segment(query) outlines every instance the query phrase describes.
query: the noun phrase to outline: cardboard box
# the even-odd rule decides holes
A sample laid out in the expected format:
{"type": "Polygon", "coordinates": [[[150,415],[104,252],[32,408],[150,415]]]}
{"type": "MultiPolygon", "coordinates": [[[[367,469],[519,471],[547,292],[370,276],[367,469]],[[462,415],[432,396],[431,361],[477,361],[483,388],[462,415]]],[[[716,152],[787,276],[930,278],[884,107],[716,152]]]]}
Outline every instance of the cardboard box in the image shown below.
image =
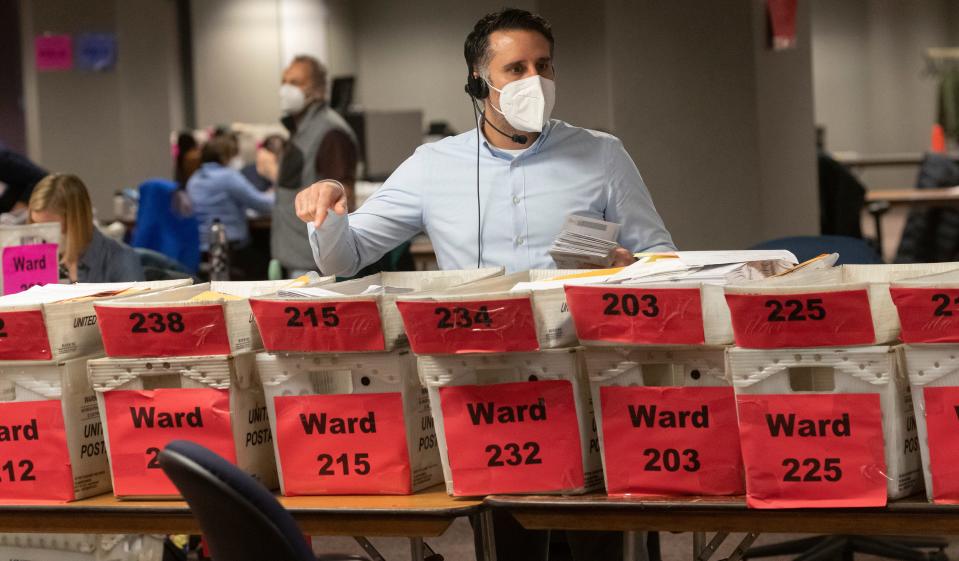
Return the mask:
{"type": "Polygon", "coordinates": [[[8,304],[11,298],[0,299],[0,360],[9,361],[23,360],[56,362],[103,352],[103,344],[94,308],[95,303],[102,301],[127,298],[145,291],[155,294],[166,289],[190,285],[192,281],[188,279],[179,280],[129,283],[97,283],[78,285],[71,285],[70,289],[114,290],[129,286],[128,295],[82,298],[52,301],[47,303],[29,302],[24,293],[8,304]]]}
{"type": "Polygon", "coordinates": [[[447,491],[456,496],[515,493],[576,494],[602,487],[601,460],[582,348],[525,353],[421,356],[417,360],[420,380],[428,389],[447,491]]]}
{"type": "Polygon", "coordinates": [[[0,561],[162,561],[164,546],[164,536],[145,535],[95,534],[6,533],[0,535],[0,561]]]}
{"type": "Polygon", "coordinates": [[[58,363],[34,362],[0,362],[0,446],[3,450],[0,471],[4,485],[0,487],[0,501],[5,503],[24,501],[69,501],[102,494],[110,490],[107,456],[95,395],[86,377],[87,356],[58,363]]]}
{"type": "Polygon", "coordinates": [[[575,346],[577,341],[562,282],[548,282],[557,277],[585,272],[574,270],[532,270],[488,279],[453,288],[399,296],[397,304],[410,340],[411,349],[418,355],[432,355],[489,352],[525,352],[575,346]],[[517,283],[531,283],[523,287],[517,287],[517,283]]]}
{"type": "MultiPolygon", "coordinates": [[[[117,301],[99,303],[94,307],[100,324],[106,354],[111,357],[130,358],[217,355],[225,355],[262,349],[262,343],[250,306],[249,297],[270,294],[295,282],[293,280],[240,282],[222,281],[185,287],[154,294],[148,294],[117,301]]],[[[317,286],[333,283],[333,277],[326,277],[310,285],[317,286]]]]}
{"type": "Polygon", "coordinates": [[[911,450],[918,447],[921,455],[926,494],[929,501],[942,504],[959,504],[959,480],[955,477],[956,455],[959,451],[959,367],[959,344],[939,345],[904,345],[899,347],[902,364],[910,382],[912,402],[914,406],[917,434],[907,435],[906,446],[911,450]]]}
{"type": "Polygon", "coordinates": [[[671,495],[741,495],[746,491],[739,442],[735,395],[725,371],[725,347],[689,347],[684,348],[615,348],[587,349],[586,355],[596,423],[600,437],[606,487],[610,494],[671,495]]]}
{"type": "Polygon", "coordinates": [[[792,348],[888,344],[895,341],[899,334],[900,324],[889,290],[890,283],[913,277],[959,269],[959,262],[897,265],[846,265],[834,268],[796,273],[739,285],[728,285],[725,290],[737,346],[747,348],[792,348]]]}
{"type": "Polygon", "coordinates": [[[371,352],[388,351],[407,345],[406,333],[395,304],[398,294],[413,291],[436,290],[502,275],[503,268],[488,269],[402,272],[384,272],[326,287],[337,295],[323,296],[293,297],[280,294],[251,299],[251,304],[266,350],[272,352],[371,352]],[[381,291],[370,293],[377,287],[387,287],[386,292],[381,291]]]}
{"type": "Polygon", "coordinates": [[[46,244],[59,245],[61,236],[60,225],[56,223],[45,223],[41,224],[0,225],[0,294],[14,293],[25,289],[30,284],[37,282],[56,283],[59,276],[59,266],[56,248],[46,248],[50,251],[44,251],[39,246],[46,244]],[[28,271],[13,261],[18,257],[31,257],[28,271]],[[40,254],[46,254],[46,258],[37,263],[35,257],[40,254]],[[33,250],[41,250],[40,253],[32,253],[25,246],[33,246],[33,250]],[[20,253],[26,249],[28,253],[20,253]]]}
{"type": "Polygon", "coordinates": [[[88,362],[88,373],[104,423],[104,428],[115,496],[122,498],[177,496],[176,490],[159,468],[157,456],[167,443],[176,439],[190,440],[207,447],[231,461],[269,488],[275,488],[277,483],[271,433],[262,386],[257,373],[254,353],[239,353],[233,356],[179,357],[152,359],[125,359],[105,358],[88,362]]]}
{"type": "Polygon", "coordinates": [[[258,354],[257,361],[266,399],[282,493],[286,495],[356,494],[409,494],[441,483],[443,478],[428,394],[417,378],[415,358],[407,349],[381,353],[315,354],[258,354]]]}
{"type": "Polygon", "coordinates": [[[838,349],[789,349],[761,350],[732,348],[726,355],[737,397],[741,440],[747,478],[747,503],[754,508],[833,507],[884,506],[888,499],[903,498],[919,491],[922,485],[919,449],[911,443],[917,435],[915,417],[907,380],[899,365],[895,347],[875,346],[838,349]]]}

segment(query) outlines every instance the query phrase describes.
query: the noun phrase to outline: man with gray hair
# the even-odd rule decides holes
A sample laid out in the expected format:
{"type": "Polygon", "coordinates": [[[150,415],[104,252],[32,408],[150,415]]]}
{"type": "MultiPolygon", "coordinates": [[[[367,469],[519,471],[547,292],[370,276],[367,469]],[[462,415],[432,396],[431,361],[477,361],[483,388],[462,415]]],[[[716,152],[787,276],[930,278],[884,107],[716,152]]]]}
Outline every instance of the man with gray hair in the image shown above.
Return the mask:
{"type": "Polygon", "coordinates": [[[290,132],[290,141],[280,159],[276,180],[277,186],[271,236],[272,257],[278,260],[287,275],[297,276],[316,267],[306,230],[296,214],[294,204],[296,196],[303,186],[310,185],[319,179],[335,179],[343,185],[352,200],[357,161],[357,148],[355,134],[345,120],[329,106],[326,99],[327,85],[327,70],[314,56],[297,55],[283,72],[279,93],[283,124],[290,132]]]}

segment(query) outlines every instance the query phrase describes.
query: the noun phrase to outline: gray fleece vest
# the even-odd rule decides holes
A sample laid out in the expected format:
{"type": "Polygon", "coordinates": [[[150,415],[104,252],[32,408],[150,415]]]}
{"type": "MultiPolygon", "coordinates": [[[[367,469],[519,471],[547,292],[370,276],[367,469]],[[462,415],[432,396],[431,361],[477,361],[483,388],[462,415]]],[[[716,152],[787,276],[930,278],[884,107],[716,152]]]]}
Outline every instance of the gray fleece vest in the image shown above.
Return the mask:
{"type": "Polygon", "coordinates": [[[280,162],[275,204],[272,216],[271,247],[272,256],[287,270],[317,270],[308,238],[307,225],[296,216],[294,203],[297,193],[322,178],[317,177],[315,163],[319,147],[327,133],[333,130],[343,130],[356,143],[355,135],[345,120],[325,104],[317,104],[310,107],[291,138],[291,143],[280,162]]]}

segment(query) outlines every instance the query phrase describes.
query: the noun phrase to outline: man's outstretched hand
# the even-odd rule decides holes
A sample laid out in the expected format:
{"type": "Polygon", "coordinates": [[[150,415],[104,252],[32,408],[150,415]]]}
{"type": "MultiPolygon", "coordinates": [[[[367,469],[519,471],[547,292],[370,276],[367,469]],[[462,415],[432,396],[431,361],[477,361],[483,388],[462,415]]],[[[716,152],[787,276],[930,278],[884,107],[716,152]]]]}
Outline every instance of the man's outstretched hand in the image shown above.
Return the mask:
{"type": "Polygon", "coordinates": [[[337,181],[319,181],[298,193],[295,200],[295,210],[298,217],[306,223],[313,223],[316,228],[320,227],[325,220],[330,209],[341,216],[346,214],[348,209],[346,189],[337,181]]]}

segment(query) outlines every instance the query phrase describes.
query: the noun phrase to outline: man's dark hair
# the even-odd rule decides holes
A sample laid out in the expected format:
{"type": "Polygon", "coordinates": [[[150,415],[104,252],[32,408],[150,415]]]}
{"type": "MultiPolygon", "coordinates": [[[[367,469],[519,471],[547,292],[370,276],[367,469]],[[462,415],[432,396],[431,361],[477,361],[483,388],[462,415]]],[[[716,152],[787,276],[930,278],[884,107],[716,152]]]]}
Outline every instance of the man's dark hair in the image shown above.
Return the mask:
{"type": "Polygon", "coordinates": [[[554,40],[550,24],[542,17],[525,10],[511,8],[507,8],[486,15],[478,21],[466,39],[464,47],[464,52],[469,74],[474,71],[479,72],[486,67],[490,59],[489,46],[489,37],[493,32],[503,30],[526,30],[538,32],[548,40],[551,54],[554,46],[554,40]]]}
{"type": "Polygon", "coordinates": [[[212,136],[203,146],[201,152],[201,163],[215,162],[224,165],[238,153],[237,140],[235,136],[231,133],[223,133],[212,136]]]}

